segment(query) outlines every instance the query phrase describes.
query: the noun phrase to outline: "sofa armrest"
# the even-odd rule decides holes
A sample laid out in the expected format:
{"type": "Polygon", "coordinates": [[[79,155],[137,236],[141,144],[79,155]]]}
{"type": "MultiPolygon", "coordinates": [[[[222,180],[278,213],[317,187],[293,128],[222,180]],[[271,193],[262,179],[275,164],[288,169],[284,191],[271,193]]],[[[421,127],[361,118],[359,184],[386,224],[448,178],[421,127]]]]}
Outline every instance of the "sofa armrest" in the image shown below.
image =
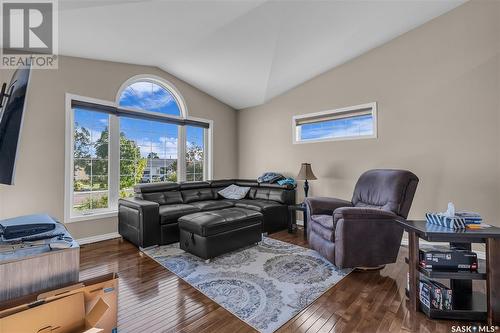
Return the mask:
{"type": "Polygon", "coordinates": [[[160,244],[160,229],[159,204],[155,202],[145,200],[138,198],[128,198],[124,199],[120,199],[118,203],[119,219],[119,231],[121,235],[136,244],[137,246],[145,248],[154,245],[160,244]]]}
{"type": "Polygon", "coordinates": [[[305,204],[307,205],[308,211],[310,215],[332,215],[335,210],[341,207],[352,207],[352,202],[344,200],[335,198],[323,197],[312,197],[305,199],[305,204]]]}
{"type": "Polygon", "coordinates": [[[391,212],[372,208],[352,207],[347,208],[339,208],[334,213],[335,262],[338,267],[353,267],[366,266],[371,267],[396,261],[403,233],[403,228],[395,221],[402,218],[391,212]]]}
{"type": "Polygon", "coordinates": [[[118,201],[119,206],[122,205],[130,208],[141,209],[150,209],[159,208],[159,204],[158,203],[137,198],[132,197],[132,198],[119,199],[119,203],[118,201]]]}

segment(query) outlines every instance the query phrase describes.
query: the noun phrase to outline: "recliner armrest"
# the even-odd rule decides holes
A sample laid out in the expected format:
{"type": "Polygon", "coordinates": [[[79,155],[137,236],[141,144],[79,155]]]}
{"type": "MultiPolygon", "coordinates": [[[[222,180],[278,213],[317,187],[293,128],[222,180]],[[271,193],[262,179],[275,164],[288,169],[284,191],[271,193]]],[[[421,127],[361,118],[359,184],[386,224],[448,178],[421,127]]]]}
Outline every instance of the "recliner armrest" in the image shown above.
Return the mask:
{"type": "Polygon", "coordinates": [[[403,218],[391,212],[373,208],[351,207],[349,208],[339,208],[334,213],[335,264],[340,267],[375,266],[395,262],[397,257],[403,232],[403,228],[395,220],[403,218]]]}
{"type": "Polygon", "coordinates": [[[343,207],[335,210],[333,214],[334,214],[334,225],[339,219],[350,220],[379,220],[381,219],[394,220],[398,218],[398,216],[392,212],[374,208],[354,207],[343,207]]]}
{"type": "Polygon", "coordinates": [[[313,215],[332,215],[335,210],[342,207],[352,207],[352,202],[340,199],[327,197],[312,197],[310,198],[306,198],[305,201],[310,214],[313,215]]]}

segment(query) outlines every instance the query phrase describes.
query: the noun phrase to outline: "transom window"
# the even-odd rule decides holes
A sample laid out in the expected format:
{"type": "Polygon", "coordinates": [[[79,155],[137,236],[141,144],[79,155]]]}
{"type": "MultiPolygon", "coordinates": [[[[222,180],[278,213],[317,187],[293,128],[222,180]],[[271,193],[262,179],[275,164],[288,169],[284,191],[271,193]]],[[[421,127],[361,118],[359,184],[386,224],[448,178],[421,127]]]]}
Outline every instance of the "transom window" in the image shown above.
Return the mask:
{"type": "Polygon", "coordinates": [[[339,109],[301,115],[293,117],[294,135],[293,139],[294,143],[301,143],[327,141],[368,138],[375,138],[377,134],[376,109],[376,102],[339,109]]]}
{"type": "Polygon", "coordinates": [[[186,108],[180,96],[173,87],[155,79],[139,79],[131,82],[123,87],[117,97],[116,103],[69,95],[67,97],[70,106],[68,129],[71,142],[71,152],[68,156],[71,173],[68,191],[67,220],[78,220],[88,215],[104,214],[117,211],[118,198],[133,196],[133,186],[142,183],[192,181],[201,181],[210,178],[208,161],[209,153],[208,140],[210,128],[210,120],[190,119],[186,114],[186,108]]]}
{"type": "Polygon", "coordinates": [[[181,111],[177,101],[171,92],[161,85],[151,81],[138,81],[127,86],[122,92],[119,98],[119,105],[123,107],[145,111],[154,112],[177,116],[181,116],[181,111]]]}

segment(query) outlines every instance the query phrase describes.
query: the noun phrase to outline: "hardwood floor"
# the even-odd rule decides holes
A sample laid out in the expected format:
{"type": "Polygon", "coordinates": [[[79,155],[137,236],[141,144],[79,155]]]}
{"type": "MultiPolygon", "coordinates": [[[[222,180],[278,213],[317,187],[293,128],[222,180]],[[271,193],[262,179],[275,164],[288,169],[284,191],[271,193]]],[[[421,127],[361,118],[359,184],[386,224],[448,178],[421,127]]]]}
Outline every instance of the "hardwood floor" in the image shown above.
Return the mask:
{"type": "MultiPolygon", "coordinates": [[[[81,280],[111,272],[118,272],[120,277],[119,294],[118,329],[120,333],[131,332],[255,332],[252,328],[237,318],[169,271],[142,253],[129,242],[118,239],[81,246],[81,280]]],[[[402,246],[397,264],[389,265],[381,271],[367,272],[353,272],[329,290],[312,304],[280,328],[278,332],[431,332],[450,332],[453,322],[429,320],[423,313],[409,313],[404,292],[407,268],[403,262],[408,250],[402,246]]],[[[289,234],[285,231],[269,236],[277,239],[303,246],[307,246],[300,229],[297,234],[289,234]]]]}

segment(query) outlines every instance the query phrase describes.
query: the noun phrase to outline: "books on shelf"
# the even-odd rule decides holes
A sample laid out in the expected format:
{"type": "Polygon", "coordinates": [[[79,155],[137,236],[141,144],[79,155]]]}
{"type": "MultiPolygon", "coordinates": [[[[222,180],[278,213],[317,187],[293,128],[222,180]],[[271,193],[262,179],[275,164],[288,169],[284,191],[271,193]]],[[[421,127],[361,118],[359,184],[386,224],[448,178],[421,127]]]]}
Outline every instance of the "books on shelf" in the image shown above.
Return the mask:
{"type": "Polygon", "coordinates": [[[440,283],[436,281],[430,280],[420,280],[419,285],[419,298],[422,303],[429,309],[445,310],[452,310],[452,301],[453,293],[451,289],[440,283]]]}

